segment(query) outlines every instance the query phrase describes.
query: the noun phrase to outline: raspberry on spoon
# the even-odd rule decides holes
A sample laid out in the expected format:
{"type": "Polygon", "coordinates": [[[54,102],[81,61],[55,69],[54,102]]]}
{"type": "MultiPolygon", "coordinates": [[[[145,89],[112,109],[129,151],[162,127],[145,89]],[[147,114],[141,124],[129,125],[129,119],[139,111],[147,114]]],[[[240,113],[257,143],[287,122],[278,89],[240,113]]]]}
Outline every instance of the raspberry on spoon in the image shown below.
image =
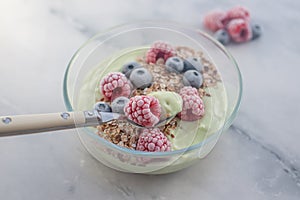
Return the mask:
{"type": "Polygon", "coordinates": [[[128,119],[134,122],[139,125],[146,127],[152,127],[156,125],[159,121],[161,113],[161,107],[159,103],[158,99],[152,96],[135,96],[130,98],[129,102],[125,107],[124,109],[125,115],[128,119]]]}

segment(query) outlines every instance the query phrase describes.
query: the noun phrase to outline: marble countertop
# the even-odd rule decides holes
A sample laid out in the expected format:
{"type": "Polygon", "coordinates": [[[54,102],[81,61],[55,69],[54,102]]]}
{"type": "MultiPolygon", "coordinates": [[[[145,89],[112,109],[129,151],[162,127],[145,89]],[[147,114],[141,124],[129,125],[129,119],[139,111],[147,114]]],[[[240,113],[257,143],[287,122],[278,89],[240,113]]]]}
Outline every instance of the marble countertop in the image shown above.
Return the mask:
{"type": "Polygon", "coordinates": [[[194,199],[217,200],[221,199],[268,200],[280,199],[295,200],[300,198],[300,133],[298,127],[300,120],[300,80],[299,76],[300,34],[300,2],[292,0],[262,1],[257,0],[249,1],[208,1],[201,0],[179,1],[140,1],[136,0],[118,1],[114,0],[106,1],[55,0],[51,1],[19,0],[5,0],[0,2],[0,61],[0,115],[57,112],[65,110],[62,95],[62,83],[64,71],[71,57],[80,45],[93,35],[112,26],[131,21],[150,19],[154,20],[167,19],[201,28],[201,18],[203,13],[216,7],[228,8],[239,3],[249,8],[255,20],[264,26],[264,35],[258,40],[242,45],[231,45],[227,47],[238,62],[244,77],[244,94],[240,112],[232,127],[222,136],[212,153],[206,158],[191,167],[176,173],[159,176],[149,176],[121,173],[107,168],[91,157],[80,143],[75,131],[71,130],[24,136],[0,138],[0,199],[60,200],[73,199],[153,199],[157,200],[176,199],[194,199]]]}

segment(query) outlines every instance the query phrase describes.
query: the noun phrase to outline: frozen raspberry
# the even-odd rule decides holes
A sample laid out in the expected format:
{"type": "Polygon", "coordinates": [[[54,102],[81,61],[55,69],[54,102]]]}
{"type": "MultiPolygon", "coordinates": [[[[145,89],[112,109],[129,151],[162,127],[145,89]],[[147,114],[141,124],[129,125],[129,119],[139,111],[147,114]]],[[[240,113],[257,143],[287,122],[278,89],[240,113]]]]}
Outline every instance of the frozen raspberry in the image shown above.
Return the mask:
{"type": "Polygon", "coordinates": [[[190,86],[186,86],[182,88],[181,89],[179,94],[182,95],[196,95],[198,96],[199,94],[196,88],[190,86]]]}
{"type": "Polygon", "coordinates": [[[131,91],[130,83],[126,77],[125,76],[125,75],[119,72],[113,72],[108,74],[104,77],[102,79],[100,82],[100,90],[106,99],[111,100],[111,101],[118,97],[122,96],[127,97],[130,95],[131,91]]]}
{"type": "Polygon", "coordinates": [[[154,129],[144,129],[142,133],[140,134],[137,145],[136,150],[148,152],[161,152],[170,151],[171,149],[171,144],[167,137],[158,129],[156,128],[154,129]]]}
{"type": "Polygon", "coordinates": [[[199,119],[203,117],[205,111],[204,110],[204,105],[202,100],[199,96],[195,95],[189,95],[183,94],[181,96],[183,100],[183,106],[182,110],[178,115],[178,117],[185,121],[194,121],[199,119]]]}
{"type": "Polygon", "coordinates": [[[252,36],[252,32],[250,24],[246,20],[242,19],[233,19],[228,23],[227,28],[229,34],[233,41],[238,42],[245,42],[251,40],[252,36]]]}
{"type": "Polygon", "coordinates": [[[229,21],[233,19],[243,19],[247,21],[250,21],[250,13],[245,7],[241,6],[236,6],[227,11],[227,17],[229,21]]]}
{"type": "Polygon", "coordinates": [[[205,27],[214,32],[225,27],[227,21],[227,17],[226,12],[219,10],[213,10],[206,14],[203,21],[205,27]]]}
{"type": "Polygon", "coordinates": [[[161,113],[161,107],[158,100],[154,97],[150,96],[135,96],[131,98],[130,97],[129,103],[125,106],[124,110],[125,114],[128,118],[130,120],[142,126],[148,127],[152,127],[159,122],[159,120],[161,113]]]}
{"type": "Polygon", "coordinates": [[[169,44],[165,42],[159,41],[156,42],[155,41],[149,50],[146,55],[146,62],[149,63],[156,63],[156,62],[159,58],[163,58],[165,62],[169,57],[170,57],[174,56],[175,52],[172,46],[169,44]]]}

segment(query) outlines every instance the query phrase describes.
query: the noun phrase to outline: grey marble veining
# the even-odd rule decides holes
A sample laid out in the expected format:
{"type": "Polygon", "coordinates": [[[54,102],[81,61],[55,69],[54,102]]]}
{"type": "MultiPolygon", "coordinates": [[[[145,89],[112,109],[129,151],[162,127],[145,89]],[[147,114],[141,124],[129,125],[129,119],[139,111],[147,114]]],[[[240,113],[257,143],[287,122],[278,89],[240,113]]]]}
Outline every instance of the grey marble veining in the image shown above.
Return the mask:
{"type": "Polygon", "coordinates": [[[0,1],[0,53],[1,57],[0,74],[0,115],[54,112],[65,110],[62,98],[62,82],[64,71],[71,57],[78,47],[94,34],[121,23],[139,20],[171,20],[201,28],[201,17],[204,12],[216,7],[227,8],[237,4],[243,4],[250,9],[254,19],[264,26],[264,35],[259,40],[240,45],[229,45],[228,49],[238,61],[244,77],[244,95],[240,112],[232,127],[223,135],[213,151],[208,157],[191,167],[176,173],[160,176],[148,176],[119,173],[104,166],[90,156],[81,145],[75,131],[60,131],[28,136],[0,138],[0,199],[155,199],[159,200],[172,199],[203,199],[207,200],[226,199],[286,199],[291,200],[300,198],[300,150],[299,145],[300,137],[298,126],[300,119],[300,81],[299,76],[300,30],[297,25],[300,21],[300,2],[291,0],[267,1],[195,1],[141,1],[134,0],[122,1],[101,1],[63,0],[46,1],[24,0],[0,1]]]}

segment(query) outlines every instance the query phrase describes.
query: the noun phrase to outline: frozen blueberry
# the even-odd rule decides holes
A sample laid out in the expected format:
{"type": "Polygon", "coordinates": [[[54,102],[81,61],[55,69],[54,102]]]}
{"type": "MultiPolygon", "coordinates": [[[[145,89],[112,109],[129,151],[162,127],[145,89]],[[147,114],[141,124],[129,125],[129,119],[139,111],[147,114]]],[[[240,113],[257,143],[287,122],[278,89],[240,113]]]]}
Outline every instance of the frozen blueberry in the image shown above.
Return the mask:
{"type": "Polygon", "coordinates": [[[114,99],[112,103],[111,104],[112,112],[117,113],[124,114],[124,109],[125,105],[129,102],[129,99],[125,97],[119,97],[115,99],[114,99]]]}
{"type": "Polygon", "coordinates": [[[184,67],[183,72],[185,72],[189,70],[198,70],[196,71],[201,72],[203,70],[203,66],[200,58],[190,57],[184,60],[184,67]]]}
{"type": "Polygon", "coordinates": [[[129,79],[134,86],[134,87],[139,89],[143,89],[147,87],[151,86],[153,78],[152,75],[147,69],[143,68],[137,68],[132,71],[129,79]]]}
{"type": "Polygon", "coordinates": [[[203,82],[202,74],[199,72],[195,70],[190,70],[186,72],[185,71],[183,78],[183,84],[186,86],[191,86],[197,88],[197,89],[200,88],[203,82]]]}
{"type": "Polygon", "coordinates": [[[252,40],[256,39],[261,36],[262,32],[262,29],[260,25],[255,23],[251,25],[252,33],[252,40]]]}
{"type": "Polygon", "coordinates": [[[217,31],[214,33],[214,38],[224,45],[227,45],[230,41],[230,37],[228,33],[225,29],[221,29],[217,31]]]}
{"type": "Polygon", "coordinates": [[[175,72],[179,73],[183,70],[184,66],[183,60],[181,58],[177,57],[171,57],[169,58],[168,58],[165,65],[166,65],[166,69],[170,72],[175,72]]]}
{"type": "Polygon", "coordinates": [[[135,69],[142,67],[139,63],[132,61],[134,62],[130,62],[123,65],[122,69],[122,73],[125,74],[126,77],[129,78],[132,71],[135,69]]]}
{"type": "Polygon", "coordinates": [[[94,109],[100,112],[111,112],[112,110],[111,108],[107,103],[103,102],[98,102],[94,105],[94,109]]]}

